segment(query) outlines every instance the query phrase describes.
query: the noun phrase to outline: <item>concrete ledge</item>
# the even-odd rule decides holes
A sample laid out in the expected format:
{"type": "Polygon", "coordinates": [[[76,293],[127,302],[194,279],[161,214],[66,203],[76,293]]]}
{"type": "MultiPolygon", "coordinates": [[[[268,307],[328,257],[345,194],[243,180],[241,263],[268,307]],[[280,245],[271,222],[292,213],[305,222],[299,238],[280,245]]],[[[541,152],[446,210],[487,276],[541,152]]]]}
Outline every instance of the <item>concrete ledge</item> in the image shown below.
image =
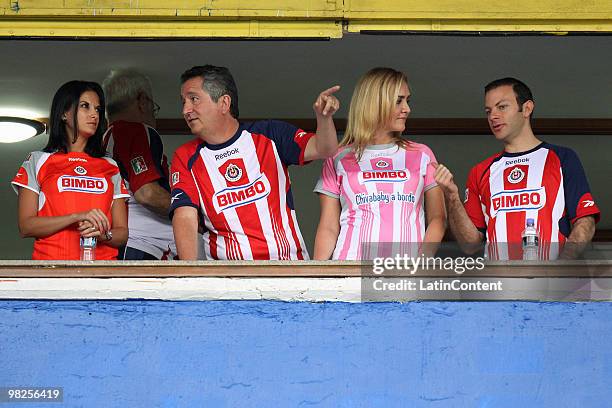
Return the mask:
{"type": "MultiPolygon", "coordinates": [[[[97,261],[93,262],[79,261],[0,261],[0,278],[49,277],[65,278],[88,277],[349,277],[372,276],[372,264],[355,261],[97,261]]],[[[482,271],[466,271],[460,275],[451,270],[431,269],[419,269],[412,275],[419,277],[520,277],[526,278],[539,277],[545,278],[566,277],[587,278],[612,277],[612,261],[598,260],[596,261],[518,261],[488,262],[482,271]]]]}

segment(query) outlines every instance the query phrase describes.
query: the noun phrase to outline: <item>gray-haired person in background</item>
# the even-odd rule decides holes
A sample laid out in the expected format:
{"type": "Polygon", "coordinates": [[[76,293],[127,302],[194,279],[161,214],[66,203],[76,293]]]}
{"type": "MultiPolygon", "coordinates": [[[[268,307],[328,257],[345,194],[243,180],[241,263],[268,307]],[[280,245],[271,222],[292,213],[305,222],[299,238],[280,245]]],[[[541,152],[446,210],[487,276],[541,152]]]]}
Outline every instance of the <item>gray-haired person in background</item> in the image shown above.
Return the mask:
{"type": "Polygon", "coordinates": [[[129,214],[129,238],[126,246],[120,249],[118,259],[135,260],[171,259],[176,252],[171,222],[168,217],[170,198],[168,164],[163,148],[161,137],[155,129],[156,123],[156,116],[160,108],[153,100],[151,81],[147,76],[133,69],[112,70],[102,84],[106,95],[106,110],[110,126],[104,137],[104,145],[107,150],[111,151],[131,194],[128,204],[129,214]]]}

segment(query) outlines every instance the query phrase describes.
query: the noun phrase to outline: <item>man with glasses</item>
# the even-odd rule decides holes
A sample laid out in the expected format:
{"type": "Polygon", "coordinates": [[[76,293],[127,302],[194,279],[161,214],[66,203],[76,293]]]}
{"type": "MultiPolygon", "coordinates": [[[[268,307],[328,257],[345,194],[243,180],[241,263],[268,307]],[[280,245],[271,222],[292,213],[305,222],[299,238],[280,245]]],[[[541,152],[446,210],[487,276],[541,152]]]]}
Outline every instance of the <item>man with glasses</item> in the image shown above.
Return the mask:
{"type": "Polygon", "coordinates": [[[163,145],[160,136],[154,128],[156,124],[156,116],[160,108],[153,100],[151,82],[143,73],[131,70],[112,70],[103,83],[106,99],[106,110],[110,126],[104,137],[104,143],[107,150],[111,151],[129,188],[131,196],[128,203],[129,213],[129,237],[126,247],[120,249],[118,259],[133,260],[169,259],[176,253],[171,223],[168,217],[170,202],[170,194],[167,159],[163,152],[163,145]]]}

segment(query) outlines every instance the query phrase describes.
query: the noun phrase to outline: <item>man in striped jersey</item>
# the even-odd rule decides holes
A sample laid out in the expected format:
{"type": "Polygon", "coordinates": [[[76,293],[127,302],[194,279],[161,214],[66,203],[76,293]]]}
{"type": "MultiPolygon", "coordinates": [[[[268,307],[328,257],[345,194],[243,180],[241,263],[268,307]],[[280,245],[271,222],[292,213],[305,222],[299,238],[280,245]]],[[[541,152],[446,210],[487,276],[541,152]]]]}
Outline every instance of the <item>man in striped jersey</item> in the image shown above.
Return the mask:
{"type": "Polygon", "coordinates": [[[144,260],[171,259],[175,252],[172,226],[168,218],[170,199],[170,193],[168,165],[161,137],[155,129],[156,117],[159,107],[153,100],[151,81],[145,74],[132,69],[111,70],[103,85],[107,100],[107,110],[110,126],[105,135],[103,142],[106,149],[110,150],[130,191],[128,206],[129,239],[126,245],[119,250],[118,260],[144,260]]]}
{"type": "Polygon", "coordinates": [[[180,259],[197,259],[196,237],[199,225],[204,231],[205,250],[207,259],[308,259],[308,254],[300,232],[295,214],[287,167],[291,165],[301,165],[315,159],[326,158],[337,150],[337,138],[332,116],[340,106],[333,94],[340,88],[336,86],[323,91],[313,105],[317,120],[317,133],[309,133],[287,123],[276,121],[262,121],[246,124],[239,123],[237,87],[228,68],[207,65],[190,68],[181,77],[181,95],[184,117],[196,139],[178,148],[172,161],[171,172],[171,210],[175,238],[180,259]]]}
{"type": "Polygon", "coordinates": [[[566,245],[561,257],[574,258],[585,244],[591,242],[600,213],[594,201],[581,163],[575,152],[570,149],[540,141],[533,133],[530,122],[534,107],[534,101],[530,89],[522,82],[513,78],[504,78],[489,83],[485,88],[485,110],[490,128],[496,139],[503,143],[504,150],[477,164],[469,173],[463,206],[452,173],[443,165],[438,165],[434,178],[444,191],[451,229],[460,244],[476,244],[487,238],[487,255],[492,259],[522,259],[521,234],[525,228],[527,219],[533,219],[539,236],[539,259],[556,259],[566,242],[573,245],[566,245]]]}

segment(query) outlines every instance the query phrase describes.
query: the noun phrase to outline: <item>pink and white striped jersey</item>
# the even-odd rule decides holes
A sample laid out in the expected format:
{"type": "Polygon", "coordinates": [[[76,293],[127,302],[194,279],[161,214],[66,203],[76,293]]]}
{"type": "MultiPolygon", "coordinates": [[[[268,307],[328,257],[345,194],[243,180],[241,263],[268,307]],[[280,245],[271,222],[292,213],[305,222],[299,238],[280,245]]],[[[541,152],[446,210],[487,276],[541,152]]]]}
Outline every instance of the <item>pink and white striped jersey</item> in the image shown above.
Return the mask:
{"type": "Polygon", "coordinates": [[[525,227],[527,218],[534,219],[540,242],[539,259],[557,259],[560,248],[571,231],[571,224],[579,218],[593,214],[598,221],[600,212],[593,199],[581,162],[573,150],[543,142],[532,150],[518,153],[499,153],[474,166],[469,174],[466,191],[465,206],[468,215],[476,227],[487,236],[487,255],[492,259],[522,259],[521,234],[525,227]]]}
{"type": "Polygon", "coordinates": [[[176,149],[171,168],[171,213],[180,206],[191,206],[198,209],[201,222],[207,231],[203,234],[207,259],[308,259],[308,253],[296,220],[287,166],[293,164],[304,164],[304,152],[309,139],[314,135],[287,123],[276,121],[261,121],[241,126],[230,140],[220,145],[209,145],[198,138],[176,149]]]}
{"type": "Polygon", "coordinates": [[[389,250],[395,253],[409,253],[413,244],[422,243],[425,233],[424,192],[436,186],[433,175],[435,170],[432,163],[436,162],[435,156],[426,145],[410,142],[406,148],[400,148],[396,144],[372,145],[365,149],[359,163],[351,146],[341,148],[335,155],[324,162],[321,177],[313,191],[339,199],[341,205],[340,230],[332,259],[350,260],[371,259],[378,256],[390,256],[389,250]],[[370,243],[386,243],[380,246],[370,243]]]}

